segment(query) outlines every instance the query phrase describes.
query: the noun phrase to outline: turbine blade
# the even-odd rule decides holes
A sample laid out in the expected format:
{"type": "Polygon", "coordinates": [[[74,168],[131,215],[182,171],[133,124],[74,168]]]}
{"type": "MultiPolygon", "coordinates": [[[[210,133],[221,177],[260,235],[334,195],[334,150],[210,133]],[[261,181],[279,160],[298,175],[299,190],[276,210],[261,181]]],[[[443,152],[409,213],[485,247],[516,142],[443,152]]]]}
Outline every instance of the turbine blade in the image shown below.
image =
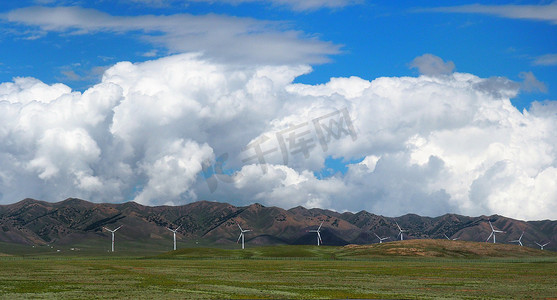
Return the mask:
{"type": "Polygon", "coordinates": [[[241,233],[237,241],[237,244],[239,242],[243,234],[244,233],[241,233]]]}
{"type": "Polygon", "coordinates": [[[398,223],[395,221],[395,223],[399,229],[401,232],[402,230],[398,223]]]}
{"type": "Polygon", "coordinates": [[[494,229],[490,221],[488,221],[490,226],[493,232],[494,229]]]}
{"type": "Polygon", "coordinates": [[[445,236],[447,240],[451,240],[450,239],[445,233],[444,236],[445,236]]]}
{"type": "Polygon", "coordinates": [[[380,239],[382,239],[375,233],[374,233],[377,238],[380,239]]]}
{"type": "Polygon", "coordinates": [[[119,227],[114,230],[114,232],[121,228],[123,225],[120,225],[119,227]]]}
{"type": "Polygon", "coordinates": [[[486,240],[486,242],[489,241],[489,240],[493,234],[493,230],[486,240]]]}
{"type": "Polygon", "coordinates": [[[324,221],[322,221],[318,229],[319,231],[322,226],[324,221]]]}
{"type": "Polygon", "coordinates": [[[237,224],[241,231],[242,231],[242,230],[241,226],[237,223],[237,224]]]}

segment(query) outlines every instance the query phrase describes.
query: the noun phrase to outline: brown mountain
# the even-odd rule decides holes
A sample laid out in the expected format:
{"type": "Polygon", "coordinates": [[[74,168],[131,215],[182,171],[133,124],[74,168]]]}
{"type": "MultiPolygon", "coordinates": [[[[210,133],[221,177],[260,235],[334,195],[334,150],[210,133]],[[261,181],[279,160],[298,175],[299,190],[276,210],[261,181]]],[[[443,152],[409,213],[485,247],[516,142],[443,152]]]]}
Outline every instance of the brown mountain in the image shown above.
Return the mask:
{"type": "Polygon", "coordinates": [[[7,244],[40,245],[52,244],[61,245],[76,245],[88,240],[106,241],[109,235],[102,227],[113,228],[124,225],[118,232],[118,241],[156,244],[167,244],[172,235],[165,227],[175,228],[179,226],[178,237],[182,244],[192,245],[199,243],[204,245],[231,246],[237,242],[239,231],[237,224],[252,231],[246,234],[246,243],[258,245],[279,244],[316,244],[316,235],[307,231],[318,227],[323,222],[321,233],[324,245],[368,244],[379,242],[374,233],[382,237],[390,237],[389,242],[399,238],[396,223],[404,230],[404,239],[417,239],[430,238],[445,239],[444,235],[470,241],[485,241],[492,231],[487,221],[491,220],[495,228],[506,232],[496,235],[497,243],[507,243],[518,238],[524,230],[522,241],[525,246],[536,247],[535,242],[551,242],[545,249],[557,250],[557,221],[520,221],[496,215],[490,216],[471,217],[449,214],[433,218],[409,214],[394,218],[377,215],[364,211],[356,213],[340,213],[328,210],[297,207],[287,210],[255,204],[245,207],[237,207],[226,203],[202,201],[180,206],[164,206],[150,207],[131,202],[120,204],[93,203],[72,198],[56,203],[27,199],[14,204],[0,206],[0,242],[7,244]]]}

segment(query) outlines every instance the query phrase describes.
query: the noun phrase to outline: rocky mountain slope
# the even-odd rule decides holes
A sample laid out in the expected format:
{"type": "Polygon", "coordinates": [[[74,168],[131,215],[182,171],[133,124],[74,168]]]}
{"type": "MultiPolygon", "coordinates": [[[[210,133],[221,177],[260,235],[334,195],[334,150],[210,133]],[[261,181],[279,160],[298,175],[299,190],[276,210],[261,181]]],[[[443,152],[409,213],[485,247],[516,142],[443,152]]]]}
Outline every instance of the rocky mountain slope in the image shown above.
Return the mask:
{"type": "Polygon", "coordinates": [[[550,243],[545,249],[557,250],[557,221],[521,221],[496,215],[473,217],[449,214],[433,218],[410,214],[393,218],[377,215],[364,211],[356,213],[340,213],[327,210],[298,207],[287,210],[255,204],[245,207],[237,207],[226,203],[202,201],[180,206],[166,206],[150,207],[131,202],[120,204],[93,203],[78,199],[69,199],[56,203],[27,199],[17,203],[0,206],[0,242],[29,245],[43,245],[47,244],[72,245],[88,239],[106,239],[111,234],[102,227],[112,228],[123,225],[118,232],[118,239],[126,241],[145,241],[166,243],[173,236],[165,227],[175,228],[179,226],[178,239],[183,243],[199,243],[205,245],[230,246],[236,243],[239,233],[237,222],[242,228],[253,230],[246,234],[246,243],[255,245],[290,244],[316,244],[316,234],[307,231],[316,229],[322,221],[321,235],[324,245],[370,244],[379,242],[375,234],[384,237],[389,237],[388,241],[399,239],[396,222],[405,230],[403,239],[445,239],[445,235],[467,241],[485,241],[491,232],[488,221],[492,222],[496,229],[506,231],[496,235],[497,243],[509,243],[525,232],[522,241],[525,246],[536,247],[535,242],[550,243]]]}

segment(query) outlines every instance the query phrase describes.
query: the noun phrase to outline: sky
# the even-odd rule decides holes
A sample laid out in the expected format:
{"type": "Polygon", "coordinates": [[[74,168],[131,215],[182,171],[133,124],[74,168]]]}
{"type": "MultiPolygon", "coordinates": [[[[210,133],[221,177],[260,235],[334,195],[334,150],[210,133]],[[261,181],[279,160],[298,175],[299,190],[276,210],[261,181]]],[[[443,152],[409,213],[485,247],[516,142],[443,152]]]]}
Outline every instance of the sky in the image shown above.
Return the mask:
{"type": "Polygon", "coordinates": [[[146,205],[180,205],[202,200],[219,201],[239,205],[260,204],[288,209],[298,205],[353,212],[363,210],[391,217],[411,213],[432,216],[454,213],[469,215],[498,214],[525,220],[557,219],[557,1],[483,1],[249,0],[94,0],[30,0],[0,3],[0,204],[11,204],[28,197],[53,202],[72,197],[98,202],[119,203],[133,201],[146,205]]]}

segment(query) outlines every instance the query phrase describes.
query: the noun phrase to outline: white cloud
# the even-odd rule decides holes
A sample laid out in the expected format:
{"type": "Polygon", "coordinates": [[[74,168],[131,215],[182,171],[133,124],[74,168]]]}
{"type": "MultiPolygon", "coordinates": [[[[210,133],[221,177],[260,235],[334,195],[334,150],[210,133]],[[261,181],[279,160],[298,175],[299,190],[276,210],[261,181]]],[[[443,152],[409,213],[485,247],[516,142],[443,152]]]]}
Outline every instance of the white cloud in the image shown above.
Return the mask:
{"type": "Polygon", "coordinates": [[[26,104],[32,101],[35,101],[47,103],[63,95],[71,92],[71,88],[61,83],[50,85],[45,84],[39,80],[32,78],[16,77],[13,82],[0,83],[0,101],[7,101],[11,103],[21,103],[26,104]]]}
{"type": "Polygon", "coordinates": [[[196,174],[200,172],[202,168],[202,162],[213,158],[212,148],[205,144],[201,146],[195,142],[191,141],[176,140],[176,141],[163,145],[157,145],[155,150],[148,149],[154,153],[148,160],[141,163],[140,169],[147,175],[148,181],[141,192],[134,199],[135,202],[146,205],[154,204],[167,203],[173,199],[179,199],[183,197],[190,198],[195,198],[195,192],[190,189],[195,180],[196,174]],[[186,195],[182,194],[190,193],[186,195]]]}
{"type": "Polygon", "coordinates": [[[532,63],[535,65],[552,66],[557,65],[557,54],[555,53],[551,53],[553,54],[546,54],[535,58],[534,62],[532,63]]]}
{"type": "Polygon", "coordinates": [[[547,89],[546,85],[542,82],[538,80],[532,72],[522,72],[518,74],[520,75],[519,76],[522,80],[523,78],[522,89],[529,92],[536,91],[546,93],[547,89]]]}
{"type": "Polygon", "coordinates": [[[425,54],[415,58],[410,64],[410,68],[417,68],[420,74],[433,76],[440,75],[444,75],[452,73],[455,67],[454,63],[452,61],[444,62],[441,58],[431,54],[425,54]]]}
{"type": "Polygon", "coordinates": [[[447,7],[441,7],[430,9],[426,9],[421,11],[447,12],[460,13],[476,13],[494,15],[501,17],[515,19],[520,19],[540,21],[548,21],[553,24],[557,24],[557,4],[555,3],[544,5],[486,5],[478,4],[447,7]]]}
{"type": "Polygon", "coordinates": [[[224,201],[243,205],[254,201],[288,208],[298,205],[356,211],[363,209],[384,215],[398,215],[409,212],[431,215],[453,212],[473,215],[497,213],[524,219],[557,218],[555,175],[557,171],[557,105],[551,101],[533,103],[529,111],[519,112],[509,101],[519,93],[520,84],[504,78],[481,78],[471,74],[453,73],[442,76],[382,77],[371,81],[356,77],[335,78],[321,85],[291,84],[296,77],[311,70],[306,65],[248,66],[217,63],[197,54],[180,54],[142,63],[121,62],[106,70],[100,83],[81,93],[71,91],[63,85],[48,85],[31,78],[18,78],[13,82],[0,84],[0,194],[0,202],[7,203],[30,197],[54,201],[70,197],[116,202],[132,200],[147,204],[181,204],[202,199],[224,201]],[[322,169],[327,156],[363,161],[349,165],[345,175],[339,174],[320,180],[312,173],[322,169]],[[254,150],[243,148],[264,135],[270,139],[262,144],[262,151],[273,151],[266,158],[268,168],[261,168],[256,159],[241,161],[254,155],[254,150]],[[204,163],[213,162],[224,153],[229,155],[222,166],[226,174],[204,180],[212,172],[202,171],[204,163]],[[338,136],[330,135],[326,148],[320,143],[315,120],[327,125],[338,136]],[[302,138],[311,144],[306,157],[299,151],[302,138]],[[287,165],[278,138],[281,134],[285,141],[287,165]],[[347,117],[352,123],[355,135],[348,130],[347,117]]]}
{"type": "MultiPolygon", "coordinates": [[[[243,18],[212,14],[195,16],[190,14],[126,16],[114,16],[97,10],[77,7],[29,7],[10,11],[0,16],[6,21],[39,29],[31,34],[35,36],[50,32],[55,32],[80,35],[102,32],[116,33],[141,32],[142,39],[156,46],[166,47],[170,52],[203,52],[207,57],[229,62],[280,64],[303,63],[322,63],[328,61],[328,56],[339,53],[339,46],[332,43],[323,41],[299,31],[290,29],[286,22],[256,20],[251,18],[243,18]]],[[[27,27],[23,32],[30,32],[27,27]]]]}
{"type": "Polygon", "coordinates": [[[127,0],[132,2],[155,7],[166,7],[178,4],[185,5],[183,4],[192,2],[219,3],[238,5],[244,3],[260,3],[264,4],[268,3],[273,5],[284,6],[288,7],[296,11],[303,11],[314,10],[324,8],[334,9],[356,4],[362,2],[361,0],[306,0],[302,1],[292,0],[190,0],[186,1],[168,0],[127,0]]]}

